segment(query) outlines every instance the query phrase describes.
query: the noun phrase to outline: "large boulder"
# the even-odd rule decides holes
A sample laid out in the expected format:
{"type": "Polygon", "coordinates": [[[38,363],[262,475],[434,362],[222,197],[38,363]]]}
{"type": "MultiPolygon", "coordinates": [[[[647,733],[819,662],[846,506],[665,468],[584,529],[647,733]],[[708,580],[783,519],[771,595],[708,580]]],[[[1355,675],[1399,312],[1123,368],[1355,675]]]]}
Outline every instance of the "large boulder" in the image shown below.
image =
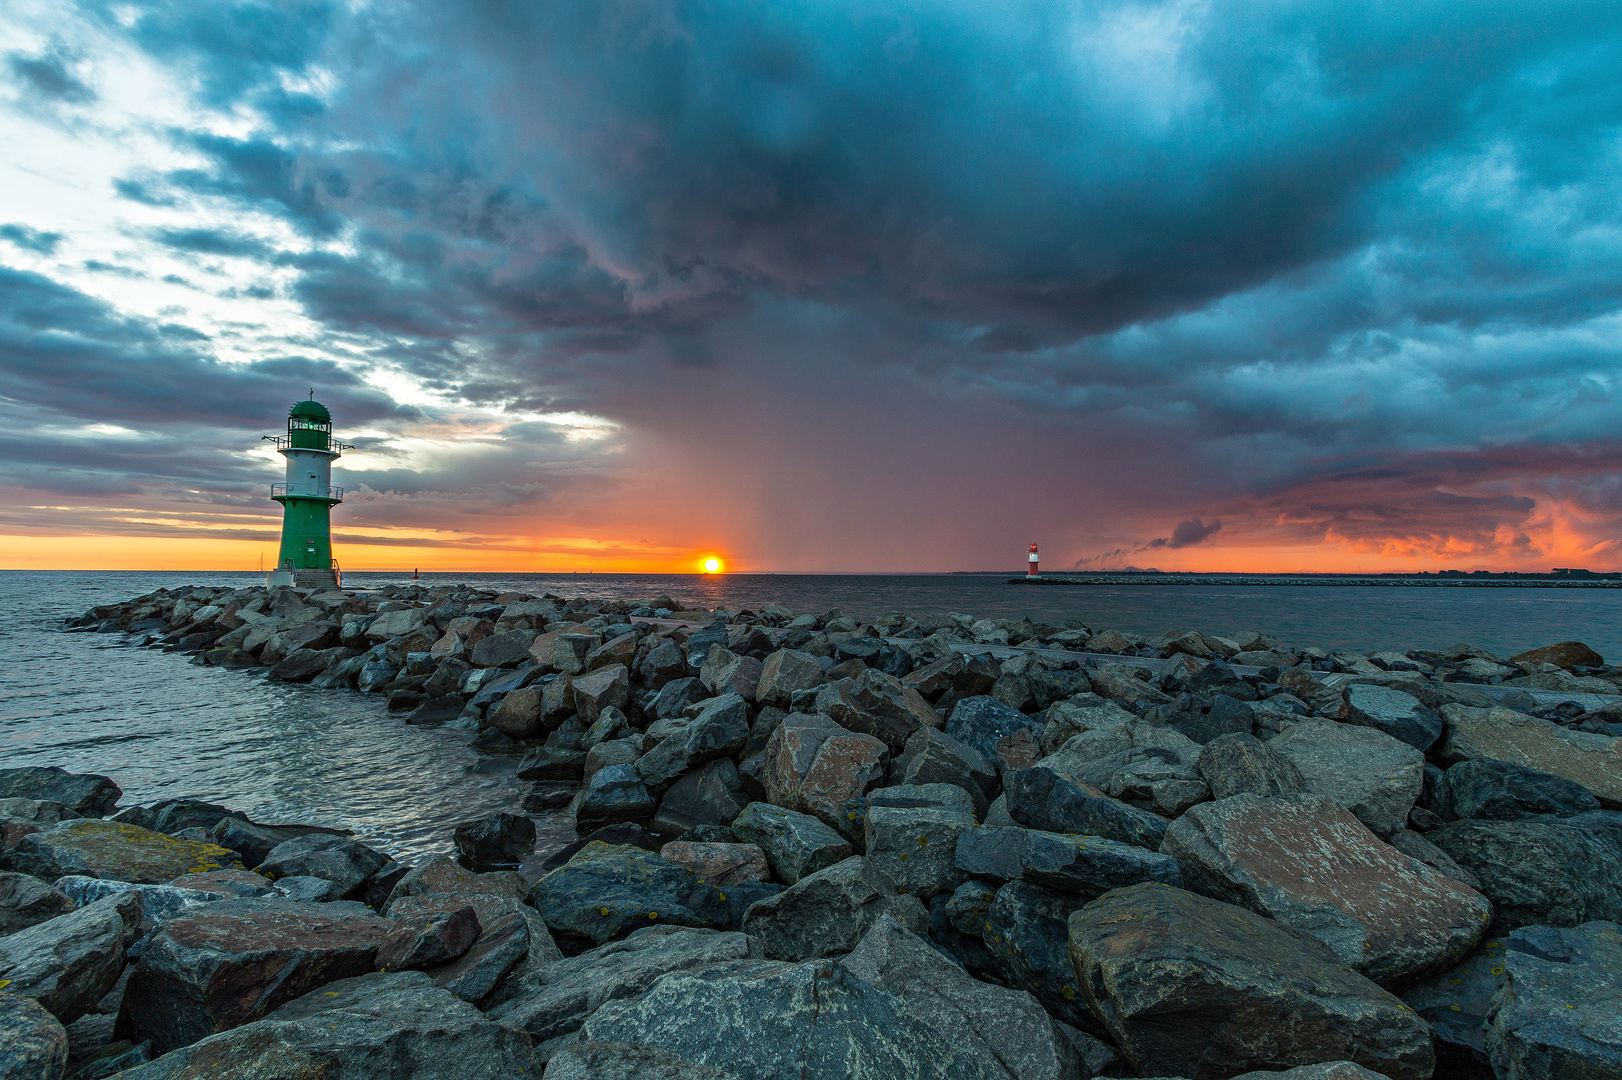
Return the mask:
{"type": "Polygon", "coordinates": [[[574,704],[582,718],[587,724],[593,723],[608,709],[622,710],[629,702],[629,672],[624,664],[614,664],[599,669],[588,675],[578,675],[571,682],[574,704]]]}
{"type": "Polygon", "coordinates": [[[1576,782],[1515,763],[1485,758],[1458,762],[1444,771],[1431,796],[1433,806],[1444,819],[1475,819],[1514,820],[1543,816],[1568,817],[1601,809],[1599,800],[1586,788],[1576,782]]]}
{"type": "Polygon", "coordinates": [[[58,802],[18,798],[0,799],[0,852],[16,845],[23,837],[52,827],[64,820],[68,820],[82,816],[58,802]]]}
{"type": "Polygon", "coordinates": [[[339,896],[343,898],[357,898],[367,880],[389,861],[386,855],[346,838],[325,834],[308,834],[287,841],[273,849],[259,865],[257,872],[272,879],[293,876],[315,877],[333,883],[339,896]]]}
{"type": "Polygon", "coordinates": [[[980,982],[887,914],[876,921],[841,965],[852,974],[904,1002],[915,1015],[929,1023],[962,1050],[980,1057],[993,1072],[1000,1069],[1016,1080],[1080,1080],[1082,1066],[1072,1046],[1029,993],[980,982]]]}
{"type": "Polygon", "coordinates": [[[12,872],[0,872],[0,937],[28,928],[74,910],[77,905],[72,899],[58,889],[30,875],[12,872]]]}
{"type": "Polygon", "coordinates": [[[379,642],[409,634],[424,627],[427,620],[426,610],[422,608],[406,608],[379,614],[366,629],[366,637],[375,642],[379,642]]]}
{"type": "Polygon", "coordinates": [[[699,672],[700,682],[714,695],[736,694],[751,701],[756,699],[758,685],[761,679],[763,666],[761,661],[751,656],[740,656],[721,646],[717,645],[709,650],[699,672]]]}
{"type": "Polygon", "coordinates": [[[72,774],[60,767],[30,767],[0,769],[0,799],[24,799],[59,803],[81,816],[99,818],[111,812],[121,796],[121,789],[108,777],[95,774],[72,774]]]}
{"type": "Polygon", "coordinates": [[[530,649],[537,636],[533,630],[515,629],[509,631],[494,633],[480,639],[472,644],[467,661],[474,667],[480,668],[497,667],[513,667],[529,657],[530,649]]]}
{"type": "Polygon", "coordinates": [[[1269,741],[1269,747],[1289,758],[1301,773],[1309,793],[1326,797],[1347,809],[1379,836],[1386,836],[1405,826],[1409,812],[1422,792],[1425,758],[1420,750],[1373,728],[1321,719],[1307,719],[1269,741]]]}
{"type": "Polygon", "coordinates": [[[652,792],[661,793],[681,774],[708,761],[733,755],[743,748],[749,737],[748,706],[742,697],[733,694],[708,700],[693,719],[678,733],[666,738],[636,762],[637,772],[652,792]]]}
{"type": "Polygon", "coordinates": [[[933,895],[952,892],[967,877],[955,861],[959,837],[976,827],[971,797],[963,788],[947,784],[884,787],[870,792],[864,828],[865,854],[872,864],[891,878],[903,892],[927,902],[933,895]]]}
{"type": "Polygon", "coordinates": [[[731,830],[740,842],[757,844],[764,851],[774,877],[792,886],[802,878],[833,865],[851,856],[853,852],[850,843],[818,818],[767,803],[753,802],[732,823],[731,830]]]}
{"type": "MultiPolygon", "coordinates": [[[[480,933],[468,949],[457,958],[430,971],[436,984],[448,990],[460,1000],[478,1004],[488,999],[504,977],[529,957],[532,938],[530,930],[531,920],[516,911],[501,916],[490,926],[481,926],[480,933]]],[[[533,922],[541,923],[537,915],[533,922]]]]}
{"type": "Polygon", "coordinates": [[[681,833],[700,825],[730,825],[750,801],[742,785],[736,764],[730,758],[720,758],[685,773],[672,784],[659,802],[653,821],[653,829],[668,833],[681,833]]]}
{"type": "Polygon", "coordinates": [[[1508,664],[1528,664],[1536,671],[1542,664],[1552,664],[1567,670],[1577,666],[1600,667],[1605,663],[1600,654],[1582,642],[1567,641],[1526,651],[1509,658],[1508,664]]]}
{"type": "Polygon", "coordinates": [[[1331,947],[1343,962],[1385,986],[1403,985],[1456,962],[1474,948],[1492,919],[1492,907],[1479,893],[1384,844],[1346,810],[1322,796],[1298,795],[1269,798],[1244,794],[1195,807],[1169,827],[1161,851],[1177,860],[1189,889],[1240,906],[1312,935],[1331,947]]]}
{"type": "Polygon", "coordinates": [[[1502,707],[1484,709],[1448,704],[1441,708],[1448,729],[1436,753],[1447,763],[1481,759],[1493,759],[1521,765],[1568,779],[1590,790],[1607,809],[1622,809],[1622,738],[1570,730],[1559,725],[1502,707]]]}
{"type": "Polygon", "coordinates": [[[1033,744],[1040,753],[1044,723],[1012,708],[990,695],[963,698],[954,705],[944,728],[947,734],[971,746],[993,764],[1003,764],[1004,753],[1010,753],[1017,747],[1033,744]]]}
{"type": "Polygon", "coordinates": [[[535,736],[541,731],[543,719],[542,706],[543,686],[531,685],[510,691],[489,712],[487,719],[488,725],[511,739],[524,740],[535,736]]]}
{"type": "Polygon", "coordinates": [[[1110,797],[1167,817],[1174,817],[1190,806],[1211,798],[1209,788],[1196,768],[1203,747],[1174,729],[1156,726],[1136,719],[1074,735],[1059,750],[1038,761],[1079,785],[1093,788],[1110,797]]]}
{"type": "Polygon", "coordinates": [[[574,1033],[597,1009],[614,1000],[638,996],[661,977],[674,972],[701,969],[752,956],[751,943],[743,933],[672,926],[646,926],[625,938],[539,968],[501,992],[504,1000],[490,1010],[491,1018],[505,1026],[524,1032],[540,1043],[574,1033]]]}
{"type": "Polygon", "coordinates": [[[1501,961],[1505,982],[1494,999],[1485,1040],[1488,1056],[1496,1076],[1521,1080],[1557,1080],[1622,1076],[1622,928],[1614,922],[1591,922],[1569,930],[1547,930],[1526,934],[1506,949],[1501,961]]]}
{"type": "Polygon", "coordinates": [[[123,969],[126,949],[136,940],[142,921],[142,903],[139,894],[125,892],[0,938],[0,988],[34,999],[63,1023],[68,1025],[85,1013],[113,987],[123,969]]]}
{"type": "Polygon", "coordinates": [[[539,1075],[541,1067],[526,1036],[487,1020],[473,1005],[460,1001],[421,971],[366,974],[333,982],[291,1001],[261,1019],[202,1039],[119,1076],[132,1080],[187,1080],[205,1076],[215,1080],[415,1080],[430,1077],[454,1077],[460,1080],[496,1080],[539,1075]]]}
{"type": "Polygon", "coordinates": [[[472,906],[465,906],[460,909],[435,913],[427,918],[400,922],[388,933],[378,950],[374,963],[378,971],[415,970],[425,969],[450,962],[464,955],[479,936],[482,929],[472,906]]]}
{"type": "Polygon", "coordinates": [[[929,912],[917,898],[899,893],[896,883],[864,857],[855,856],[805,877],[786,890],[756,902],[745,913],[742,930],[759,941],[766,956],[783,960],[798,960],[852,951],[864,933],[882,916],[889,915],[916,933],[929,933],[929,912]]]}
{"type": "MultiPolygon", "coordinates": [[[[1007,1070],[994,1070],[955,1036],[944,1035],[933,1024],[917,1017],[907,1003],[852,974],[840,964],[819,960],[793,964],[763,960],[743,960],[705,969],[667,975],[638,997],[610,1003],[597,1010],[581,1029],[589,1040],[648,1046],[669,1053],[678,1061],[716,1067],[737,1080],[779,1080],[784,1077],[839,1077],[854,1080],[892,1080],[898,1076],[924,1080],[1006,1080],[1007,1070]]],[[[643,1075],[683,1076],[679,1071],[643,1075]]]]}
{"type": "Polygon", "coordinates": [[[510,871],[478,873],[464,867],[450,856],[435,856],[418,864],[396,882],[381,910],[391,918],[405,918],[429,911],[452,911],[464,906],[472,906],[482,926],[493,926],[502,915],[525,909],[530,885],[520,874],[510,871]]]}
{"type": "Polygon", "coordinates": [[[1437,1055],[1436,1077],[1490,1077],[1485,1044],[1486,1022],[1491,1013],[1493,1000],[1504,981],[1503,951],[1511,938],[1530,932],[1545,932],[1545,928],[1526,928],[1504,938],[1486,939],[1478,950],[1454,966],[1415,984],[1402,993],[1403,1001],[1431,1026],[1437,1055]]]}
{"type": "Polygon", "coordinates": [[[1054,703],[1043,716],[1043,725],[1040,745],[1043,756],[1056,752],[1075,735],[1137,721],[1138,717],[1112,702],[1091,694],[1083,694],[1073,699],[1054,703]]]}
{"type": "Polygon", "coordinates": [[[510,867],[518,864],[532,852],[535,846],[536,828],[533,820],[523,815],[502,812],[458,824],[454,831],[454,841],[458,850],[471,863],[480,868],[510,867]]]}
{"type": "Polygon", "coordinates": [[[1083,788],[1052,768],[1037,764],[1031,768],[1009,771],[1004,776],[1004,796],[1008,813],[1018,823],[1029,828],[1052,832],[1086,834],[1158,850],[1167,822],[1154,814],[1106,796],[1094,789],[1083,788]]]}
{"type": "Polygon", "coordinates": [[[326,983],[372,971],[377,950],[394,924],[357,904],[324,904],[262,899],[236,899],[211,904],[163,923],[147,942],[125,990],[116,1032],[136,1043],[150,1038],[159,1054],[193,1043],[217,1032],[263,1018],[274,1009],[326,983]]]}
{"type": "Polygon", "coordinates": [[[1109,892],[1069,918],[1071,959],[1088,1001],[1132,1066],[1142,1075],[1214,1080],[1257,1068],[1274,1069],[1348,1059],[1394,1080],[1427,1080],[1435,1064],[1429,1026],[1392,995],[1344,965],[1338,955],[1320,940],[1244,909],[1178,889],[1146,884],[1109,892]]]}
{"type": "MultiPolygon", "coordinates": [[[[615,765],[605,765],[592,773],[574,806],[577,829],[583,833],[586,829],[617,822],[646,821],[653,817],[660,804],[655,801],[632,762],[615,765]]],[[[683,775],[683,780],[696,775],[696,771],[683,775]]],[[[681,781],[670,790],[675,792],[681,781]]],[[[731,764],[723,758],[722,763],[731,764]]]]}
{"type": "Polygon", "coordinates": [[[1441,717],[1411,695],[1392,687],[1354,682],[1346,691],[1346,722],[1379,730],[1422,751],[1426,751],[1441,737],[1444,725],[1441,717]]]}
{"type": "Polygon", "coordinates": [[[765,881],[769,873],[764,851],[756,845],[740,843],[673,841],[660,847],[660,856],[692,871],[699,882],[722,888],[753,882],[765,881]]]}
{"type": "Polygon", "coordinates": [[[43,1007],[29,997],[0,989],[0,1077],[4,1080],[62,1080],[68,1056],[69,1040],[64,1026],[43,1007]]]}
{"type": "Polygon", "coordinates": [[[953,858],[963,875],[1000,883],[1019,880],[1091,898],[1115,888],[1148,881],[1181,886],[1184,879],[1176,861],[1169,855],[1095,836],[1082,836],[1019,828],[984,826],[963,831],[957,841],[953,858]]]}
{"type": "Polygon", "coordinates": [[[621,938],[645,926],[664,925],[723,928],[727,920],[726,908],[711,886],[699,884],[691,870],[631,845],[613,845],[593,841],[572,856],[567,863],[538,880],[531,891],[529,902],[541,915],[565,951],[580,951],[588,944],[597,945],[621,938]]]}
{"type": "Polygon", "coordinates": [[[921,785],[935,783],[953,784],[969,792],[977,820],[983,820],[990,802],[1001,790],[1000,778],[995,767],[984,755],[963,741],[933,728],[921,728],[907,742],[902,752],[891,765],[889,782],[893,785],[921,785]]]}
{"type": "Polygon", "coordinates": [[[300,825],[267,826],[251,822],[239,817],[221,817],[210,831],[214,842],[239,854],[244,868],[251,869],[258,867],[269,853],[282,844],[297,837],[318,834],[334,836],[347,836],[345,832],[318,826],[300,825]]]}
{"type": "Polygon", "coordinates": [[[64,821],[48,830],[25,836],[16,847],[0,856],[0,867],[51,881],[67,875],[80,875],[149,884],[163,884],[184,873],[242,867],[235,852],[213,843],[173,837],[130,824],[83,818],[64,821]]]}
{"type": "Polygon", "coordinates": [[[786,716],[770,737],[764,753],[764,767],[760,775],[769,803],[813,815],[843,833],[849,835],[848,804],[884,783],[889,750],[883,741],[871,735],[848,731],[823,714],[794,714],[786,716]]]}
{"type": "Polygon", "coordinates": [[[941,728],[941,719],[934,709],[917,691],[905,686],[895,677],[873,668],[867,668],[854,677],[821,685],[815,697],[815,711],[825,714],[848,730],[873,736],[884,742],[892,755],[899,754],[909,738],[922,727],[941,728]]]}
{"type": "MultiPolygon", "coordinates": [[[[1003,984],[1030,992],[1050,1015],[1064,1023],[1096,1035],[1107,1033],[1089,1008],[1079,986],[1069,952],[1067,919],[1087,902],[1080,896],[1020,881],[1012,881],[999,887],[978,918],[956,918],[964,931],[978,934],[984,943],[993,973],[1003,984]]],[[[968,883],[959,893],[971,890],[975,883],[968,883]]],[[[948,913],[960,897],[955,896],[948,913]]]]}
{"type": "Polygon", "coordinates": [[[774,706],[789,709],[794,692],[813,688],[827,681],[826,673],[811,654],[796,649],[780,649],[767,656],[762,666],[755,695],[756,701],[763,706],[774,706]]]}
{"type": "Polygon", "coordinates": [[[1220,800],[1246,792],[1266,797],[1299,793],[1306,790],[1305,779],[1293,761],[1246,731],[1225,734],[1212,739],[1202,747],[1196,763],[1197,771],[1210,787],[1213,798],[1220,800]]]}
{"type": "Polygon", "coordinates": [[[1483,892],[1495,907],[1494,934],[1533,924],[1575,926],[1593,920],[1622,921],[1622,812],[1598,811],[1569,818],[1546,817],[1514,821],[1469,820],[1452,823],[1427,833],[1427,838],[1480,880],[1483,892]]]}

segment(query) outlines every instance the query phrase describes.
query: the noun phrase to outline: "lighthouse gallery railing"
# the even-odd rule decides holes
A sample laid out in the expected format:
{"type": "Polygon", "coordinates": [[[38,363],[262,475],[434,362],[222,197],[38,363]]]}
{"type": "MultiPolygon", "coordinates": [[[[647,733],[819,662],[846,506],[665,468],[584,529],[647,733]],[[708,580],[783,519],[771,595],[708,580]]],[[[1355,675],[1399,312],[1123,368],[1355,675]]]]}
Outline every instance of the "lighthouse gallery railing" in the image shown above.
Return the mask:
{"type": "Polygon", "coordinates": [[[345,489],[336,486],[318,487],[274,482],[271,486],[271,497],[275,499],[281,497],[296,497],[317,498],[341,501],[345,489]]]}

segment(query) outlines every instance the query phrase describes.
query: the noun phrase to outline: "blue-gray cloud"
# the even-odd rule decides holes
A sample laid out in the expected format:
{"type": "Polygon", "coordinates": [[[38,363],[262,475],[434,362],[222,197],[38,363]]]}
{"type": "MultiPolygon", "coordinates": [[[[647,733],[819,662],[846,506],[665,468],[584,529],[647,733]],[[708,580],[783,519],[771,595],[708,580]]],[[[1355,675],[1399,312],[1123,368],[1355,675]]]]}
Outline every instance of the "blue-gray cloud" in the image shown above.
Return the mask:
{"type": "MultiPolygon", "coordinates": [[[[101,25],[192,80],[201,103],[259,118],[253,132],[175,129],[173,143],[207,164],[125,176],[117,195],[154,208],[211,203],[279,217],[309,245],[295,253],[212,224],[144,232],[140,240],[186,253],[236,256],[293,272],[282,294],[365,359],[482,406],[583,409],[666,430],[709,401],[695,372],[770,394],[809,362],[829,376],[794,402],[808,428],[837,421],[855,384],[896,412],[979,410],[1010,445],[1033,434],[1121,475],[1119,503],[1159,522],[1122,551],[1228,542],[1248,512],[1350,532],[1360,520],[1479,537],[1520,529],[1531,512],[1521,494],[1450,494],[1424,454],[1475,454],[1495,471],[1456,482],[1555,485],[1561,445],[1612,446],[1622,411],[1622,213],[1614,155],[1622,120],[1622,14],[1613,3],[1458,5],[1080,3],[764,6],[737,1],[523,4],[418,2],[378,6],[152,3],[127,28],[108,13],[101,25]],[[1149,515],[1137,491],[1161,488],[1162,513],[1149,515]]],[[[135,366],[164,349],[207,371],[207,343],[64,306],[58,333],[117,345],[135,366]]],[[[1075,464],[1056,452],[1033,488],[1075,464]]],[[[87,415],[61,384],[51,406],[87,415]]],[[[1604,470],[1583,481],[1601,506],[1604,470]]],[[[358,396],[359,416],[387,410],[358,396]]],[[[949,476],[917,477],[948,492],[949,476]]]]}

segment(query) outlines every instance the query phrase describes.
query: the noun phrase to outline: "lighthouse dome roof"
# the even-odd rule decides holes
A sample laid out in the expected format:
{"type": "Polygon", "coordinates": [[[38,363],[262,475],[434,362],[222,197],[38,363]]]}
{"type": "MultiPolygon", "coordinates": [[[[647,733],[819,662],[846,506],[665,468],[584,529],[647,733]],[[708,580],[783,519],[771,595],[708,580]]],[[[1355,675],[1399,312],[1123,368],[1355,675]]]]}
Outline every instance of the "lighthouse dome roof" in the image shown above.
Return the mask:
{"type": "Polygon", "coordinates": [[[330,423],[331,416],[328,410],[321,404],[312,399],[300,401],[293,406],[289,414],[289,418],[305,418],[330,423]]]}

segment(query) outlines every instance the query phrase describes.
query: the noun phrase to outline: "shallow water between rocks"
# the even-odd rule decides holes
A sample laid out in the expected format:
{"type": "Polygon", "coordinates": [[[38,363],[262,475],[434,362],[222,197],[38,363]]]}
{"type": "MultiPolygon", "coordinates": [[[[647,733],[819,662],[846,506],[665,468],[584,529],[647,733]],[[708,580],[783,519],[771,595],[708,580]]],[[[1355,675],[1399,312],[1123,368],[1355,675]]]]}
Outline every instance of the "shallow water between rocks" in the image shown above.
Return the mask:
{"type": "MultiPolygon", "coordinates": [[[[42,764],[109,775],[123,788],[125,805],[186,795],[224,804],[265,822],[302,822],[346,827],[380,849],[410,858],[450,850],[454,823],[499,810],[515,810],[528,784],[514,779],[517,757],[470,750],[467,732],[409,726],[374,696],[265,683],[257,672],[200,667],[179,654],[129,647],[121,635],[59,634],[63,618],[164,587],[262,585],[256,573],[0,571],[0,768],[42,764]]],[[[1015,586],[1003,575],[546,575],[430,574],[421,583],[636,600],[667,594],[698,607],[758,607],[774,600],[800,611],[874,615],[893,608],[916,615],[945,610],[995,618],[1080,619],[1093,628],[1155,633],[1176,627],[1212,631],[1260,629],[1288,644],[1329,649],[1439,648],[1464,640],[1504,655],[1560,640],[1581,639],[1609,658],[1622,655],[1622,590],[1251,586],[1015,586]]],[[[571,827],[559,818],[537,816],[541,853],[574,839],[571,827]]],[[[409,574],[351,573],[344,586],[363,589],[409,580],[409,574]]]]}

